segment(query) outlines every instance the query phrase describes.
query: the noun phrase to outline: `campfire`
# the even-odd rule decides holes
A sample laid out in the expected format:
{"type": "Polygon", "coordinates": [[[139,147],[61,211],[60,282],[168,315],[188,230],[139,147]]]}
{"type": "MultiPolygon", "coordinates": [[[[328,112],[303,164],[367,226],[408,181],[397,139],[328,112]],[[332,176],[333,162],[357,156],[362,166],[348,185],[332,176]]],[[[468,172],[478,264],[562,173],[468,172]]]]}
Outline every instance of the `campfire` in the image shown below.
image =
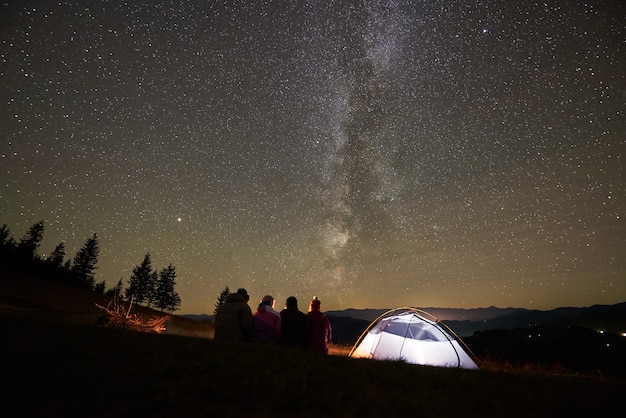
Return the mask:
{"type": "Polygon", "coordinates": [[[140,315],[130,313],[133,303],[132,298],[127,308],[123,304],[119,303],[116,297],[110,301],[107,307],[96,304],[97,307],[101,309],[102,313],[101,317],[97,320],[96,324],[100,326],[111,328],[154,333],[163,333],[166,329],[164,325],[170,318],[170,315],[161,316],[157,316],[147,319],[142,318],[140,315]]]}

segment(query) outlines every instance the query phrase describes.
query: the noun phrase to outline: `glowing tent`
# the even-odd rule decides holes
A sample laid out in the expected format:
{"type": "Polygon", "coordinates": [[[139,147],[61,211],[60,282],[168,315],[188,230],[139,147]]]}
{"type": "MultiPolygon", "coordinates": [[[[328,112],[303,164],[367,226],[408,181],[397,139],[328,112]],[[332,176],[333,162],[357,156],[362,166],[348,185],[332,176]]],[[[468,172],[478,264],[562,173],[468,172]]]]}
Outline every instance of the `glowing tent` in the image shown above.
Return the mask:
{"type": "Polygon", "coordinates": [[[389,311],[381,315],[368,326],[350,352],[349,356],[355,358],[369,358],[381,360],[400,360],[413,364],[443,367],[471,369],[479,369],[471,352],[452,330],[428,313],[416,308],[397,308],[389,311]]]}

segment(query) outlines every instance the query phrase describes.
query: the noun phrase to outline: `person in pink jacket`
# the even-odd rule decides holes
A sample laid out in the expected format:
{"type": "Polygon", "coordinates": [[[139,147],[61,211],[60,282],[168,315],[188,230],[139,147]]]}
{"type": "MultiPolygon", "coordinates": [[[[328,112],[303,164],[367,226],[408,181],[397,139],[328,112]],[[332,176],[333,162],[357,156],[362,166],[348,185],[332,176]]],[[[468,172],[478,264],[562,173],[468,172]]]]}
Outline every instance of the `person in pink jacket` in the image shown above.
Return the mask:
{"type": "Polygon", "coordinates": [[[315,295],[312,301],[311,300],[309,311],[307,315],[308,343],[308,347],[310,351],[319,352],[326,354],[328,353],[328,342],[330,342],[332,337],[332,331],[330,322],[326,316],[321,311],[321,302],[315,295]]]}
{"type": "Polygon", "coordinates": [[[274,298],[269,295],[265,295],[262,299],[256,311],[253,315],[253,319],[252,328],[250,336],[251,341],[266,344],[277,344],[281,333],[281,320],[280,313],[274,310],[274,298]]]}

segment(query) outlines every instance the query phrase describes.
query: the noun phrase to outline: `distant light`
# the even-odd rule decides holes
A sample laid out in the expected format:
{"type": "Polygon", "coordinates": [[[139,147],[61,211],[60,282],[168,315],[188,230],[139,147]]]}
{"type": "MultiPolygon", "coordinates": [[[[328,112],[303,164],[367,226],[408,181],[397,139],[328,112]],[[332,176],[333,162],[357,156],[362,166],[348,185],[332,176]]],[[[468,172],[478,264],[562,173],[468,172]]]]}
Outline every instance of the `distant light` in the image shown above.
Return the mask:
{"type": "Polygon", "coordinates": [[[182,220],[181,216],[180,218],[179,216],[177,219],[178,222],[181,222],[182,220]]]}
{"type": "Polygon", "coordinates": [[[624,332],[620,335],[623,337],[626,337],[626,332],[624,332]]]}
{"type": "Polygon", "coordinates": [[[603,334],[605,332],[602,330],[598,330],[596,331],[600,334],[603,334]]]}

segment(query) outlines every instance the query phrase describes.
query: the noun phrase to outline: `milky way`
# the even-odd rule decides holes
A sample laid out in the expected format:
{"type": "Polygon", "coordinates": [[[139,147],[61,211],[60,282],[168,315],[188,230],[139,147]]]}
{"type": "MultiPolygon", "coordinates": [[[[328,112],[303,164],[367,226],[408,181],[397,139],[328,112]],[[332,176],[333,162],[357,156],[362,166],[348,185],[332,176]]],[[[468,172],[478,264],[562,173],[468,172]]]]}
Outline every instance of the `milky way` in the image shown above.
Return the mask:
{"type": "Polygon", "coordinates": [[[126,282],[147,251],[156,267],[175,266],[183,313],[210,313],[221,289],[247,287],[254,301],[269,292],[281,302],[294,293],[303,303],[318,294],[325,308],[419,306],[455,307],[512,306],[542,309],[619,302],[626,300],[626,201],[624,167],[626,148],[626,8],[621,2],[371,1],[174,1],[92,2],[11,1],[0,4],[0,173],[0,217],[18,240],[32,224],[44,219],[43,255],[64,241],[70,258],[94,231],[99,235],[101,248],[96,279],[111,287],[121,278],[126,282]]]}

